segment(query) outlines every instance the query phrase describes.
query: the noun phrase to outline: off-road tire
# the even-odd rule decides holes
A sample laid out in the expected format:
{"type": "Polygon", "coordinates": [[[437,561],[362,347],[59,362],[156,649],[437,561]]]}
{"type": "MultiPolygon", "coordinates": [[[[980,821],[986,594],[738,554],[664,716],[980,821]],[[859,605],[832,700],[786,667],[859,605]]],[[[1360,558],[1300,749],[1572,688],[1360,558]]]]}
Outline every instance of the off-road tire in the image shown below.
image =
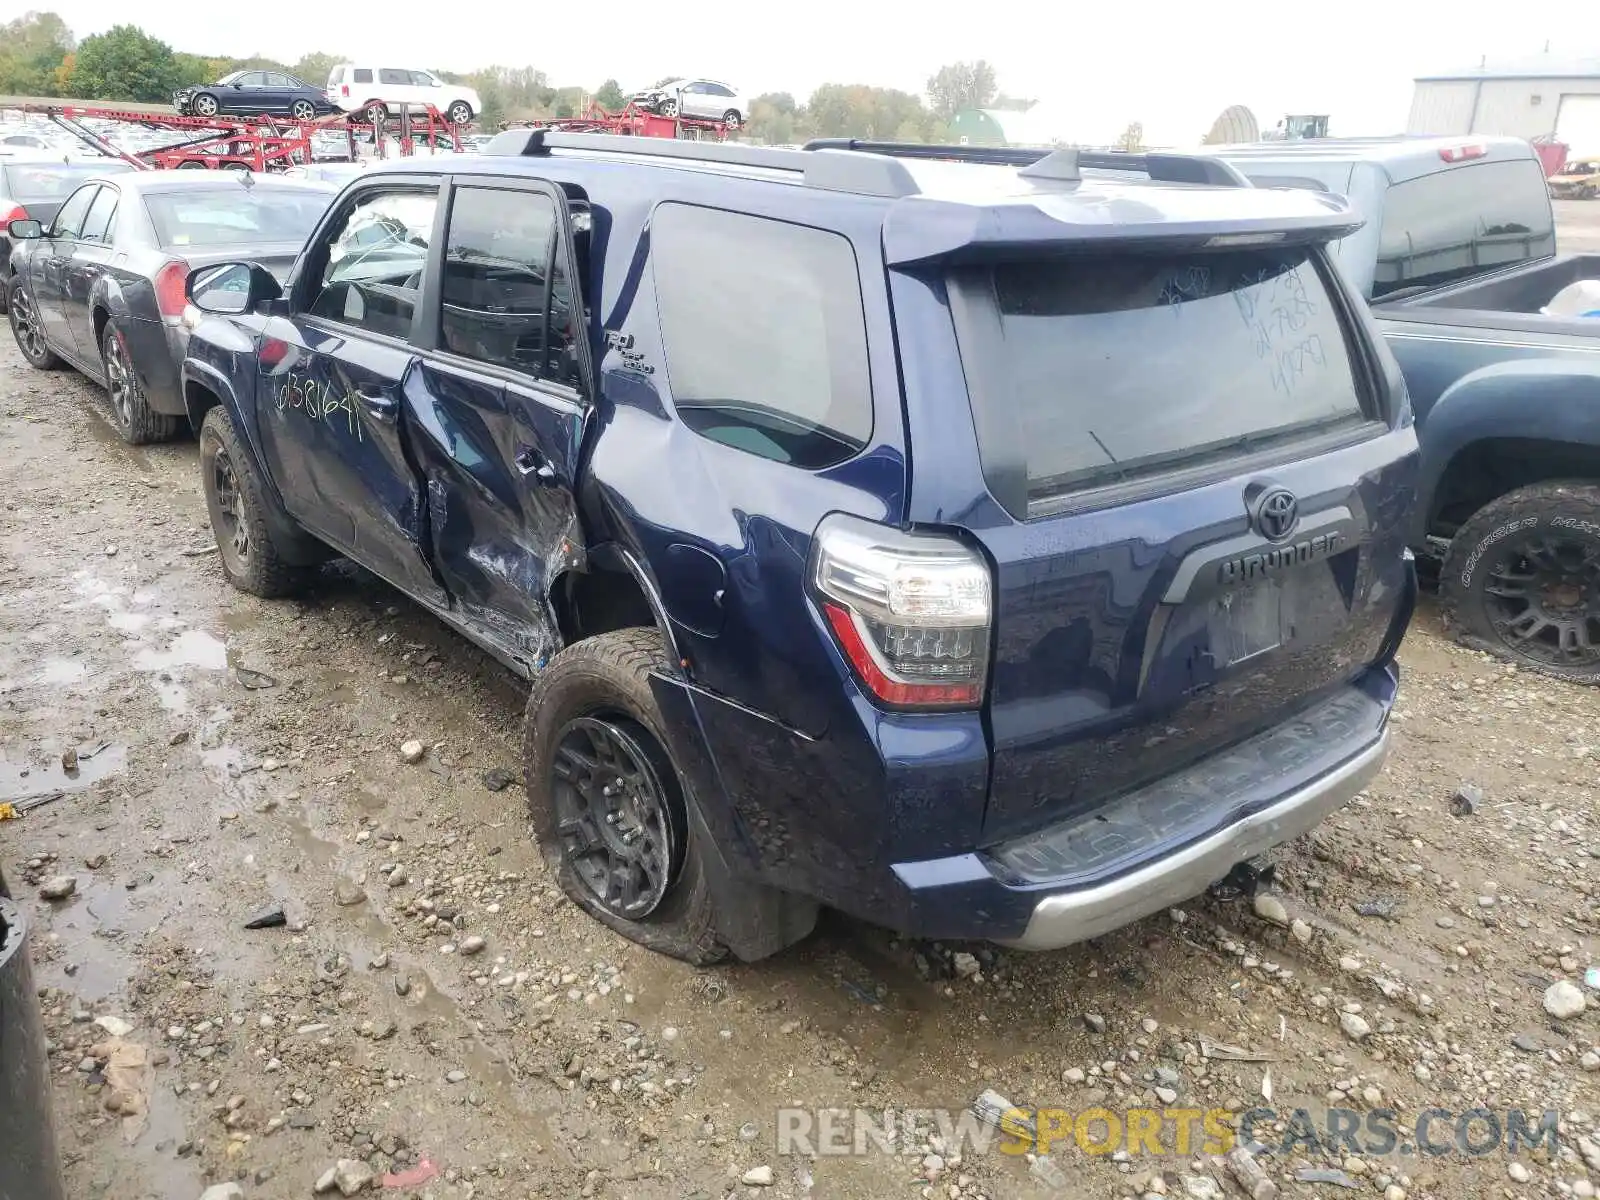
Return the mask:
{"type": "Polygon", "coordinates": [[[729,952],[719,939],[699,841],[690,820],[679,823],[686,839],[678,872],[655,910],[637,922],[611,912],[590,893],[568,861],[556,829],[557,813],[549,781],[561,735],[572,720],[585,716],[623,717],[653,739],[651,750],[664,783],[676,783],[685,805],[694,803],[689,787],[667,754],[664,724],[650,687],[651,672],[672,670],[658,630],[634,628],[600,634],[564,649],[536,676],[527,707],[524,725],[524,766],[531,821],[545,861],[568,897],[584,911],[623,936],[650,949],[703,967],[723,960],[729,952]]]}
{"type": "Polygon", "coordinates": [[[34,326],[37,332],[35,337],[27,340],[19,326],[23,316],[18,313],[16,299],[20,294],[24,300],[24,314],[31,314],[30,319],[37,324],[38,314],[31,292],[21,281],[20,277],[13,275],[8,287],[7,300],[7,317],[18,349],[30,366],[37,370],[46,371],[54,370],[62,366],[62,360],[50,350],[41,327],[34,326]],[[39,347],[37,353],[29,348],[30,340],[39,347]]]}
{"type": "Polygon", "coordinates": [[[1492,501],[1472,515],[1455,534],[1441,569],[1439,585],[1442,615],[1462,642],[1517,664],[1524,669],[1578,683],[1600,686],[1600,663],[1576,669],[1549,663],[1514,649],[1496,628],[1486,601],[1486,589],[1494,569],[1518,545],[1519,539],[1536,533],[1557,534],[1565,540],[1589,544],[1600,554],[1600,485],[1581,480],[1545,482],[1515,490],[1492,501]]]}
{"type": "Polygon", "coordinates": [[[123,440],[131,446],[169,441],[176,437],[184,423],[184,418],[160,414],[151,409],[145,396],[126,339],[115,320],[108,320],[102,332],[101,347],[103,366],[106,372],[108,388],[108,409],[112,423],[123,440]],[[122,412],[109,392],[112,385],[113,357],[119,345],[127,373],[126,413],[122,412]]]}
{"type": "Polygon", "coordinates": [[[291,595],[304,587],[311,569],[286,562],[281,556],[264,515],[267,510],[253,462],[225,408],[219,405],[208,410],[198,438],[203,488],[223,571],[229,582],[240,590],[266,599],[291,595]],[[248,553],[240,555],[226,531],[225,515],[218,497],[216,464],[219,454],[225,454],[231,467],[248,535],[248,553]]]}

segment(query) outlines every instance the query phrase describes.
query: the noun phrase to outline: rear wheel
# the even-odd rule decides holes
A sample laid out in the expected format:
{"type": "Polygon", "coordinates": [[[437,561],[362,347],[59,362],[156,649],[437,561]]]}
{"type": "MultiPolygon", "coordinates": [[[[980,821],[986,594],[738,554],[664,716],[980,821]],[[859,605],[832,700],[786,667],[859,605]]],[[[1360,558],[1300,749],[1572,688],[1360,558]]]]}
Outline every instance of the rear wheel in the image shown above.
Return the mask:
{"type": "Polygon", "coordinates": [[[457,100],[449,106],[447,113],[449,120],[456,125],[467,125],[473,120],[473,113],[469,104],[462,100],[457,100]]]}
{"type": "Polygon", "coordinates": [[[179,163],[177,169],[208,169],[204,162],[195,160],[186,160],[179,163]]]}
{"type": "Polygon", "coordinates": [[[14,277],[9,291],[9,320],[18,347],[30,365],[39,370],[52,370],[60,365],[60,360],[49,348],[31,292],[20,279],[14,277]]]}
{"type": "Polygon", "coordinates": [[[368,103],[364,110],[364,115],[368,123],[376,125],[387,118],[387,107],[382,101],[368,103]]]}
{"type": "Polygon", "coordinates": [[[1600,487],[1584,481],[1556,481],[1518,489],[1479,509],[1456,533],[1443,566],[1440,587],[1445,615],[1468,642],[1528,669],[1582,683],[1600,684],[1600,487]]]}
{"type": "Polygon", "coordinates": [[[652,672],[669,666],[658,631],[634,628],[598,635],[562,650],[535,679],[524,723],[524,759],[531,818],[543,855],[567,896],[597,920],[641,945],[697,965],[709,965],[728,955],[717,930],[698,837],[692,833],[685,786],[666,751],[662,719],[649,683],[652,672]]]}
{"type": "Polygon", "coordinates": [[[291,594],[305,584],[309,571],[283,560],[265,518],[266,506],[253,466],[226,410],[221,405],[208,410],[199,436],[202,484],[224,574],[234,587],[259,597],[274,598],[291,594]]]}
{"type": "Polygon", "coordinates": [[[291,116],[298,121],[311,121],[315,116],[315,107],[309,100],[296,100],[291,107],[291,116]]]}
{"type": "Polygon", "coordinates": [[[727,125],[736,129],[741,127],[742,123],[742,118],[740,113],[736,110],[731,109],[723,114],[723,122],[727,125]]]}
{"type": "Polygon", "coordinates": [[[135,445],[171,440],[178,432],[179,418],[154,412],[147,403],[124,336],[115,321],[107,321],[102,334],[101,345],[112,422],[125,442],[135,445]]]}
{"type": "Polygon", "coordinates": [[[217,114],[220,106],[216,97],[208,93],[200,93],[190,100],[190,107],[195,116],[210,117],[217,114]]]}

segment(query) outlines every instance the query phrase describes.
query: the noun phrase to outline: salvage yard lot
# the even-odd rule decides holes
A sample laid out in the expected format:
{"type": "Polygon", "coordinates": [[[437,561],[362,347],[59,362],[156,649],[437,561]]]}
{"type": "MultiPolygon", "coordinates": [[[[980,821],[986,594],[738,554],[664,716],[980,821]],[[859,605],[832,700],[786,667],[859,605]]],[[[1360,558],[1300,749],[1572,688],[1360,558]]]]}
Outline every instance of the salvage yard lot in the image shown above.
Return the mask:
{"type": "MultiPolygon", "coordinates": [[[[1558,1020],[1540,1002],[1553,981],[1580,983],[1594,956],[1600,693],[1517,672],[1446,640],[1428,598],[1402,652],[1403,684],[1390,765],[1365,797],[1281,856],[1275,906],[1211,897],[1075,950],[1033,956],[978,946],[918,946],[835,916],[804,944],[762,964],[696,971],[621,941],[562,900],[528,837],[520,788],[493,773],[518,769],[521,689],[489,659],[361,571],[332,568],[306,600],[266,604],[228,588],[216,564],[191,442],[129,450],[96,414],[100,393],[71,373],[32,373],[6,337],[0,366],[0,800],[61,793],[0,830],[7,875],[39,916],[33,947],[53,1048],[58,1128],[73,1200],[192,1200],[210,1183],[237,1179],[248,1200],[301,1197],[341,1158],[423,1181],[404,1193],[449,1197],[942,1197],[1203,1195],[1207,1166],[1186,1154],[1116,1160],[1062,1146],[1044,1163],[917,1144],[902,1155],[797,1159],[776,1153],[779,1106],[964,1107],[988,1087],[1018,1104],[1065,1108],[1226,1107],[1397,1109],[1401,1130],[1423,1109],[1563,1112],[1561,1149],[1475,1157],[1296,1149],[1261,1160],[1286,1197],[1345,1195],[1335,1184],[1296,1179],[1306,1167],[1341,1170],[1361,1195],[1412,1197],[1590,1195],[1585,1154],[1600,1107],[1594,1009],[1558,1020]],[[119,1115],[107,1111],[102,1017],[120,1018],[147,1061],[119,1115]],[[34,900],[35,885],[60,874],[76,878],[65,902],[34,900]],[[287,924],[245,931],[246,922],[278,903],[287,924]],[[1217,1043],[1248,1050],[1258,1063],[1201,1053],[1217,1043]],[[430,749],[408,766],[399,747],[413,738],[430,749]],[[1463,783],[1482,791],[1474,805],[1454,800],[1463,783]]],[[[1564,249],[1600,249],[1600,204],[1557,204],[1564,249]]]]}

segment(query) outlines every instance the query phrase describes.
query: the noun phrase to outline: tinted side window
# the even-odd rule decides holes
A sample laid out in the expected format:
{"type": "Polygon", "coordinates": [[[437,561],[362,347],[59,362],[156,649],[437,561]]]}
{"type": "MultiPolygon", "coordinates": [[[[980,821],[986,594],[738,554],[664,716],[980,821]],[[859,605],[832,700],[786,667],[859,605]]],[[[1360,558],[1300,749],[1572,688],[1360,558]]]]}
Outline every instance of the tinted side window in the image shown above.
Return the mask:
{"type": "Polygon", "coordinates": [[[52,236],[76,238],[92,203],[99,189],[98,184],[88,184],[76,191],[63,205],[54,218],[51,229],[52,236]]]}
{"type": "Polygon", "coordinates": [[[292,77],[282,73],[268,72],[265,77],[267,85],[276,88],[287,88],[304,86],[292,77]]]}
{"type": "Polygon", "coordinates": [[[573,385],[577,380],[569,351],[574,323],[574,299],[557,251],[558,224],[554,200],[535,192],[465,188],[456,193],[451,212],[442,283],[441,334],[445,348],[464,357],[573,385]]]}
{"type": "Polygon", "coordinates": [[[837,234],[772,220],[677,204],[659,206],[651,227],[651,257],[673,402],[683,422],[704,437],[762,456],[813,470],[847,460],[867,445],[873,421],[863,305],[854,251],[848,240],[837,234]]]}
{"type": "Polygon", "coordinates": [[[84,222],[79,239],[86,242],[109,242],[118,201],[118,193],[109,187],[103,187],[92,205],[84,222]]]}
{"type": "Polygon", "coordinates": [[[1553,255],[1556,249],[1553,217],[1542,169],[1534,159],[1453,167],[1392,186],[1385,196],[1373,290],[1374,300],[1401,289],[1435,287],[1479,272],[1553,255]]]}
{"type": "Polygon", "coordinates": [[[372,83],[372,69],[358,68],[353,70],[353,81],[357,83],[372,83]]]}
{"type": "Polygon", "coordinates": [[[707,93],[714,96],[728,98],[732,97],[736,94],[727,87],[717,84],[708,84],[704,86],[707,93]]]}
{"type": "Polygon", "coordinates": [[[365,190],[334,227],[331,237],[316,250],[312,265],[318,281],[308,307],[310,314],[379,334],[403,339],[410,336],[437,205],[437,194],[432,189],[365,190]]]}
{"type": "Polygon", "coordinates": [[[410,86],[412,82],[411,72],[405,70],[385,68],[380,70],[380,82],[386,85],[399,85],[410,86]]]}
{"type": "Polygon", "coordinates": [[[265,73],[257,71],[244,73],[237,82],[244,87],[261,87],[267,85],[267,77],[265,73]]]}
{"type": "Polygon", "coordinates": [[[434,81],[431,75],[425,72],[413,71],[408,73],[410,82],[413,86],[430,87],[434,85],[434,81]]]}

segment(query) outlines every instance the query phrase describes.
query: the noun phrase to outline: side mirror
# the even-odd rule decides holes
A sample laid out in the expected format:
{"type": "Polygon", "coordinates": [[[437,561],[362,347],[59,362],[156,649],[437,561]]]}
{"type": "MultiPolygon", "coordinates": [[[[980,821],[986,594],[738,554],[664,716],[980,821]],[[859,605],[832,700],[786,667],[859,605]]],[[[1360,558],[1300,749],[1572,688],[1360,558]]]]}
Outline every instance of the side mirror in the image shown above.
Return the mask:
{"type": "Polygon", "coordinates": [[[190,273],[186,282],[186,297],[194,307],[204,313],[227,316],[241,315],[282,297],[282,287],[270,271],[256,263],[238,262],[198,268],[190,273]]]}
{"type": "Polygon", "coordinates": [[[44,237],[42,222],[32,219],[11,220],[7,226],[7,232],[10,238],[18,240],[32,240],[44,237]]]}

